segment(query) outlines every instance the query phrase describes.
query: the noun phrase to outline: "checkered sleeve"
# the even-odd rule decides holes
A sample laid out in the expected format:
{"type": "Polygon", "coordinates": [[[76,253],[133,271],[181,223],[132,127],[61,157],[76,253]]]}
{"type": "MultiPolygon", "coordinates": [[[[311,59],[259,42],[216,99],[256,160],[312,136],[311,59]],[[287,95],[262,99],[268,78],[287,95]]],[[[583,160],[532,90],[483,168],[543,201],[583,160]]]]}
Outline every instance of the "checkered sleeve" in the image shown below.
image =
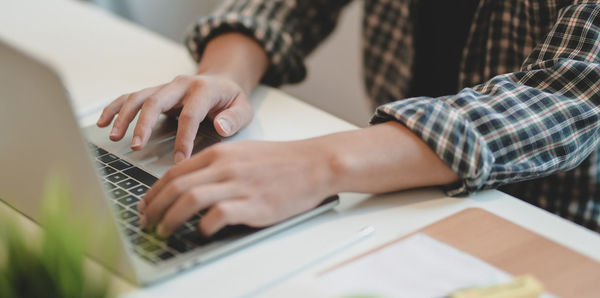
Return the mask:
{"type": "Polygon", "coordinates": [[[500,75],[476,87],[464,89],[455,95],[436,98],[419,97],[393,102],[379,107],[372,120],[372,124],[393,120],[401,122],[427,143],[447,165],[451,167],[462,179],[461,183],[447,187],[448,195],[460,195],[486,188],[495,188],[504,184],[541,177],[575,168],[600,144],[600,5],[596,4],[580,4],[568,6],[561,10],[555,24],[545,38],[527,58],[519,72],[500,75]]]}
{"type": "Polygon", "coordinates": [[[272,0],[266,1],[244,0],[227,0],[211,15],[199,18],[190,28],[186,40],[186,45],[196,61],[200,60],[204,49],[208,41],[215,36],[222,33],[235,31],[243,33],[255,39],[265,50],[269,59],[270,65],[261,83],[277,86],[286,83],[295,83],[301,81],[307,75],[303,60],[333,29],[341,9],[350,0],[272,0]]]}

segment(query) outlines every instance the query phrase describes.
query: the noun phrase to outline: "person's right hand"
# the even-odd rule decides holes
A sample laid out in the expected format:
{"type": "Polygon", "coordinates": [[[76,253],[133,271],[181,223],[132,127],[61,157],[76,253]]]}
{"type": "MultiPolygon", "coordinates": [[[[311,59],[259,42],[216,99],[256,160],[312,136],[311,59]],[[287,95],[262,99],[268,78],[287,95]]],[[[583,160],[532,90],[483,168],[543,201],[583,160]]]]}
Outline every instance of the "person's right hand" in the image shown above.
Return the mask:
{"type": "Polygon", "coordinates": [[[107,127],[112,121],[116,114],[117,116],[110,134],[110,140],[117,141],[122,139],[136,114],[140,112],[134,131],[131,148],[135,150],[140,150],[146,145],[152,130],[158,119],[160,113],[174,113],[179,115],[179,120],[176,138],[174,159],[176,163],[190,157],[193,147],[194,139],[200,124],[207,116],[213,120],[214,126],[218,133],[223,136],[231,136],[239,130],[249,124],[253,116],[253,111],[247,95],[238,83],[225,76],[215,75],[184,75],[176,77],[172,82],[120,96],[105,108],[97,123],[98,127],[107,127]]]}

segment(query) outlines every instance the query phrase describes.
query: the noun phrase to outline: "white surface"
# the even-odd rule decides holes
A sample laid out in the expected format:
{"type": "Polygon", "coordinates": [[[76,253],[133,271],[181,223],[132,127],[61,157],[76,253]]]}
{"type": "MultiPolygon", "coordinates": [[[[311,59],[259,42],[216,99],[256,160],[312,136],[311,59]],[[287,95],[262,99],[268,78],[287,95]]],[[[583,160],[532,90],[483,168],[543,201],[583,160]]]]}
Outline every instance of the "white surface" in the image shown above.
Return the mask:
{"type": "MultiPolygon", "coordinates": [[[[318,107],[358,126],[363,127],[367,126],[373,112],[372,104],[366,95],[362,75],[361,31],[363,1],[353,1],[344,10],[334,31],[306,60],[308,75],[307,79],[299,84],[282,86],[282,90],[310,104],[318,107]]],[[[136,22],[167,37],[176,42],[181,43],[189,26],[197,17],[209,14],[220,0],[172,0],[168,1],[160,0],[91,0],[106,8],[115,10],[136,22]]]]}
{"type": "Polygon", "coordinates": [[[461,289],[477,287],[485,287],[510,281],[511,275],[491,265],[422,233],[418,233],[413,236],[374,252],[368,255],[320,276],[317,280],[318,286],[330,292],[331,296],[340,297],[356,295],[369,295],[379,297],[403,297],[412,298],[443,297],[461,289]]]}
{"type": "MultiPolygon", "coordinates": [[[[600,261],[600,236],[576,225],[521,201],[496,191],[482,192],[465,199],[446,197],[437,189],[423,189],[375,196],[354,194],[341,194],[342,203],[335,211],[300,225],[224,258],[192,270],[153,286],[128,293],[131,297],[225,297],[238,296],[255,291],[268,295],[260,290],[290,270],[307,263],[322,254],[324,248],[343,242],[364,226],[371,225],[377,230],[376,234],[272,289],[270,293],[283,293],[287,296],[299,295],[301,291],[294,291],[294,282],[310,277],[317,271],[469,207],[481,207],[588,256],[600,261]]],[[[20,1],[0,0],[0,38],[7,39],[50,61],[60,69],[79,110],[94,106],[122,93],[141,88],[167,80],[177,74],[193,72],[193,65],[182,47],[95,9],[69,0],[20,1]]],[[[255,120],[262,123],[263,137],[277,138],[281,134],[269,132],[280,130],[282,125],[295,128],[286,134],[285,138],[302,138],[332,130],[351,129],[351,125],[310,107],[301,102],[272,89],[261,89],[253,95],[259,106],[255,120]]]]}
{"type": "Polygon", "coordinates": [[[178,74],[195,72],[195,65],[184,48],[166,39],[101,10],[90,4],[69,0],[46,0],[42,1],[28,0],[0,0],[0,37],[42,59],[54,67],[62,74],[71,95],[75,100],[75,108],[82,112],[96,108],[114,99],[121,94],[134,91],[171,80],[178,74]]]}
{"type": "Polygon", "coordinates": [[[87,0],[104,8],[109,9],[137,23],[171,39],[176,42],[181,43],[185,36],[186,28],[197,18],[209,14],[222,0],[171,0],[167,1],[161,0],[87,0]]]}

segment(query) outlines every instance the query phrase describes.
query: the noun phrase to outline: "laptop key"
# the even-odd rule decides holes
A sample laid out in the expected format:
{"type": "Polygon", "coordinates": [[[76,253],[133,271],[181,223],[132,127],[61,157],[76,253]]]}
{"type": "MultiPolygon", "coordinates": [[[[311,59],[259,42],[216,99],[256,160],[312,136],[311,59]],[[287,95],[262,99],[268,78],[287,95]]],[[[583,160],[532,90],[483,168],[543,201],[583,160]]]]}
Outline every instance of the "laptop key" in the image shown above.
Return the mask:
{"type": "Polygon", "coordinates": [[[185,223],[188,224],[193,227],[196,227],[198,225],[199,219],[200,218],[192,218],[190,219],[185,223]]]}
{"type": "Polygon", "coordinates": [[[127,194],[127,192],[126,191],[119,188],[116,188],[111,191],[111,196],[112,194],[113,199],[118,199],[123,196],[127,194]]]}
{"type": "Polygon", "coordinates": [[[130,192],[138,196],[143,196],[149,188],[143,185],[140,185],[131,189],[129,189],[130,192]]]}
{"type": "Polygon", "coordinates": [[[148,186],[151,186],[159,179],[141,169],[136,167],[133,167],[123,171],[126,174],[134,178],[139,181],[148,186]]]}
{"type": "Polygon", "coordinates": [[[111,175],[112,174],[116,172],[116,170],[110,167],[106,166],[101,169],[101,173],[105,176],[111,175]]]}
{"type": "Polygon", "coordinates": [[[98,158],[98,159],[107,164],[119,159],[118,157],[113,154],[106,154],[102,156],[98,158]]]}
{"type": "Polygon", "coordinates": [[[137,232],[131,229],[127,228],[125,228],[125,233],[127,236],[131,236],[137,234],[137,232]]]}
{"type": "Polygon", "coordinates": [[[129,224],[135,227],[140,228],[139,220],[139,216],[138,218],[137,215],[136,216],[133,220],[129,221],[129,224]]]}
{"type": "Polygon", "coordinates": [[[161,253],[157,256],[162,260],[166,260],[170,258],[174,257],[174,254],[170,253],[172,252],[165,251],[161,253]]]}
{"type": "Polygon", "coordinates": [[[174,236],[167,239],[167,245],[171,248],[181,253],[188,251],[194,247],[183,240],[179,238],[174,236]]]}
{"type": "Polygon", "coordinates": [[[192,231],[181,235],[181,238],[194,244],[200,246],[207,244],[211,241],[211,239],[198,235],[196,231],[192,231]]]}
{"type": "Polygon", "coordinates": [[[130,219],[134,217],[137,217],[137,214],[136,214],[130,210],[124,210],[120,215],[121,219],[126,220],[130,219]]]}
{"type": "Polygon", "coordinates": [[[126,176],[120,173],[116,173],[111,175],[107,177],[106,178],[106,179],[114,183],[118,183],[118,182],[122,181],[127,178],[126,176]]]}
{"type": "Polygon", "coordinates": [[[118,212],[120,212],[124,210],[125,210],[125,206],[124,208],[121,204],[114,204],[118,212]]]}
{"type": "Polygon", "coordinates": [[[139,185],[139,182],[135,181],[135,180],[130,178],[130,179],[125,180],[118,183],[117,185],[125,189],[129,189],[137,185],[139,185]]]}
{"type": "Polygon", "coordinates": [[[146,244],[141,245],[141,247],[144,251],[149,253],[154,252],[160,250],[161,247],[151,242],[144,243],[146,244]]]}
{"type": "Polygon", "coordinates": [[[126,234],[130,240],[134,238],[141,237],[142,235],[140,231],[136,231],[135,229],[132,229],[128,227],[126,229],[131,231],[135,231],[131,234],[130,234],[126,232],[126,234]]]}
{"type": "Polygon", "coordinates": [[[94,146],[93,150],[94,154],[98,157],[102,156],[108,153],[107,151],[101,148],[94,146]]]}
{"type": "Polygon", "coordinates": [[[109,165],[119,170],[123,170],[132,167],[133,165],[121,159],[120,159],[113,162],[109,163],[109,165]]]}
{"type": "Polygon", "coordinates": [[[115,187],[117,186],[107,181],[105,181],[105,183],[104,183],[106,188],[110,190],[117,188],[115,187]]]}
{"type": "Polygon", "coordinates": [[[150,241],[140,235],[134,235],[134,236],[130,238],[131,243],[137,246],[140,246],[150,241]]]}
{"type": "Polygon", "coordinates": [[[140,233],[142,233],[144,237],[149,238],[147,239],[152,239],[157,242],[161,242],[165,241],[164,239],[160,237],[153,231],[152,231],[145,229],[140,229],[140,233]]]}
{"type": "Polygon", "coordinates": [[[145,260],[150,262],[154,264],[158,263],[157,262],[157,261],[150,256],[149,256],[144,253],[140,251],[136,251],[138,250],[134,251],[141,257],[145,260]]]}
{"type": "Polygon", "coordinates": [[[203,209],[202,213],[199,212],[195,214],[191,217],[189,221],[192,222],[196,222],[206,213],[203,209]]]}
{"type": "Polygon", "coordinates": [[[125,206],[129,206],[134,204],[138,202],[139,200],[139,199],[131,195],[126,195],[128,196],[122,197],[117,201],[125,206]]]}
{"type": "Polygon", "coordinates": [[[173,232],[173,235],[182,235],[190,232],[194,230],[193,225],[191,228],[189,225],[185,224],[183,224],[173,232]]]}

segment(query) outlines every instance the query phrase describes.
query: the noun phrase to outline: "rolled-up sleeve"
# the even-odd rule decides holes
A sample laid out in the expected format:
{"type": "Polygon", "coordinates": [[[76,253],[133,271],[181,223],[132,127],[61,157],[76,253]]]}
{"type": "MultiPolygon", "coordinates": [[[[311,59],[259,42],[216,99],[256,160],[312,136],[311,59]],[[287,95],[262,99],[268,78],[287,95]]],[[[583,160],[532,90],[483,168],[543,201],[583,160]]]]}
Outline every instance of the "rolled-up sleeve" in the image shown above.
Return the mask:
{"type": "Polygon", "coordinates": [[[186,44],[195,60],[199,62],[207,42],[213,37],[226,32],[238,32],[243,33],[255,39],[266,51],[270,64],[262,80],[265,84],[276,86],[286,83],[297,83],[306,77],[306,70],[303,59],[333,30],[341,9],[350,0],[273,0],[265,1],[243,0],[227,0],[214,13],[208,16],[199,18],[190,28],[186,40],[186,44]]]}
{"type": "Polygon", "coordinates": [[[466,88],[455,95],[436,98],[417,97],[393,102],[379,107],[372,120],[373,124],[393,120],[401,122],[427,143],[438,156],[462,178],[462,183],[445,189],[449,195],[459,195],[487,188],[495,188],[504,184],[545,176],[575,168],[600,145],[600,4],[573,4],[560,11],[557,21],[542,43],[538,45],[526,60],[520,72],[501,75],[473,88],[466,88]]]}

